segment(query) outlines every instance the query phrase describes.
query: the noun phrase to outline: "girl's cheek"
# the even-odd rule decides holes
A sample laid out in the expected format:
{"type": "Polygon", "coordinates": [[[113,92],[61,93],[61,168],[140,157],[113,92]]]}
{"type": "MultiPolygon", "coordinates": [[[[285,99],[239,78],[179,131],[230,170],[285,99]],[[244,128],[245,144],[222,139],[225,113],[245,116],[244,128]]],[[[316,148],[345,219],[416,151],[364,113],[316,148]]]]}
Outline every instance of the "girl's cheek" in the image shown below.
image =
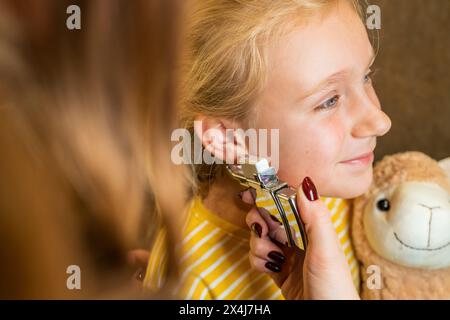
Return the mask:
{"type": "Polygon", "coordinates": [[[279,177],[290,185],[293,186],[298,186],[306,176],[313,178],[314,182],[322,180],[322,176],[327,176],[329,166],[323,157],[319,157],[319,154],[314,150],[308,149],[299,150],[299,152],[291,153],[281,160],[280,164],[279,177]]]}
{"type": "Polygon", "coordinates": [[[297,186],[305,176],[309,176],[314,179],[319,183],[327,177],[329,178],[335,164],[337,155],[341,144],[340,139],[340,135],[332,130],[326,130],[326,127],[319,130],[306,130],[308,128],[305,126],[305,131],[293,139],[282,141],[280,148],[280,170],[279,172],[280,178],[292,185],[297,186]]]}
{"type": "Polygon", "coordinates": [[[279,118],[273,115],[271,119],[260,118],[258,125],[263,128],[272,127],[279,128],[278,158],[279,169],[278,173],[280,178],[293,186],[297,186],[305,176],[309,176],[319,182],[325,179],[329,179],[330,175],[338,159],[343,142],[343,126],[339,119],[326,119],[319,121],[309,118],[287,117],[279,118]]]}

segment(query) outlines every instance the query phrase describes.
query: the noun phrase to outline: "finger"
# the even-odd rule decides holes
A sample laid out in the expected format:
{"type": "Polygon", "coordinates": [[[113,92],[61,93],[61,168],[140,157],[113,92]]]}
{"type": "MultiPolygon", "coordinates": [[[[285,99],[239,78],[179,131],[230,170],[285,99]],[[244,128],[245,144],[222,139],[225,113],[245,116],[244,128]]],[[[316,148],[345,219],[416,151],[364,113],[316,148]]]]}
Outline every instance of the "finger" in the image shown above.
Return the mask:
{"type": "Polygon", "coordinates": [[[268,210],[263,207],[257,207],[258,211],[269,227],[270,230],[274,230],[279,228],[282,224],[280,220],[269,212],[268,210]]]}
{"type": "MultiPolygon", "coordinates": [[[[246,217],[246,222],[249,227],[252,231],[250,242],[250,248],[254,250],[256,255],[262,258],[267,258],[281,263],[285,261],[284,254],[282,248],[275,243],[273,241],[269,234],[269,230],[265,219],[263,219],[260,213],[256,208],[252,208],[249,212],[246,217]]],[[[275,235],[275,237],[285,242],[280,243],[287,243],[286,236],[284,230],[278,225],[280,236],[275,235]]],[[[280,240],[275,239],[276,242],[280,240]]]]}
{"type": "Polygon", "coordinates": [[[273,240],[275,240],[284,245],[287,245],[288,240],[286,232],[283,225],[278,219],[278,218],[271,214],[269,211],[262,207],[257,207],[258,211],[268,226],[269,228],[269,237],[273,240]]]}
{"type": "Polygon", "coordinates": [[[257,230],[259,230],[259,226],[261,226],[261,235],[263,238],[268,234],[269,238],[278,242],[283,245],[287,245],[288,241],[286,233],[284,228],[280,221],[275,217],[268,212],[265,208],[254,208],[246,215],[246,222],[249,228],[258,233],[257,230]],[[266,233],[266,226],[269,229],[266,233]]]}
{"type": "Polygon", "coordinates": [[[283,264],[286,259],[283,250],[274,243],[268,238],[260,238],[253,234],[251,235],[250,242],[250,250],[251,254],[259,258],[278,263],[283,264]]]}
{"type": "Polygon", "coordinates": [[[309,287],[307,296],[313,296],[324,297],[324,291],[320,288],[324,286],[328,287],[327,292],[342,292],[342,296],[348,299],[357,299],[358,295],[353,284],[352,275],[343,251],[340,245],[337,234],[333,226],[330,213],[324,202],[320,200],[318,193],[311,178],[306,177],[297,191],[297,203],[299,207],[301,217],[305,224],[306,231],[309,241],[309,245],[306,252],[305,263],[307,259],[305,272],[313,279],[319,280],[323,284],[316,287],[309,287]]]}
{"type": "Polygon", "coordinates": [[[248,226],[252,231],[257,236],[260,238],[264,238],[267,237],[268,239],[269,229],[264,219],[260,214],[257,208],[253,207],[249,212],[246,217],[246,222],[248,226]]]}
{"type": "MultiPolygon", "coordinates": [[[[284,231],[280,230],[278,230],[282,223],[277,217],[271,214],[268,210],[263,207],[258,207],[258,210],[268,226],[271,234],[272,235],[271,231],[276,230],[281,234],[279,235],[283,234],[284,231]]],[[[240,197],[244,203],[255,205],[256,195],[256,190],[252,188],[247,189],[240,192],[240,197]]],[[[283,243],[284,243],[284,238],[279,238],[281,239],[276,239],[278,240],[283,243]]],[[[274,235],[271,237],[275,239],[274,235]]]]}
{"type": "Polygon", "coordinates": [[[281,272],[282,271],[282,267],[280,264],[265,260],[255,256],[251,255],[249,257],[251,267],[255,270],[264,273],[271,275],[272,274],[277,274],[281,272]]]}
{"type": "Polygon", "coordinates": [[[305,225],[305,230],[307,234],[310,244],[315,246],[318,251],[323,252],[336,253],[336,250],[340,250],[340,248],[336,232],[332,224],[330,213],[324,202],[320,200],[318,193],[311,179],[306,177],[297,191],[297,205],[298,205],[301,217],[305,225]]]}

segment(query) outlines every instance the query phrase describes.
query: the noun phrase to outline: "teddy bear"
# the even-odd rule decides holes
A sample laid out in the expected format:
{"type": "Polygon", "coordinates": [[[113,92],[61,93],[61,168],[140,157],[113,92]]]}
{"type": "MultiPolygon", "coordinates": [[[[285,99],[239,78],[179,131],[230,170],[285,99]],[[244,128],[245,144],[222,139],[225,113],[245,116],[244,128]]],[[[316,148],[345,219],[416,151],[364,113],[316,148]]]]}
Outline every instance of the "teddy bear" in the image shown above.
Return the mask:
{"type": "Polygon", "coordinates": [[[438,162],[421,152],[409,151],[386,156],[374,165],[373,181],[366,193],[356,198],[353,203],[351,234],[356,255],[361,267],[361,299],[450,299],[450,157],[438,162]]]}

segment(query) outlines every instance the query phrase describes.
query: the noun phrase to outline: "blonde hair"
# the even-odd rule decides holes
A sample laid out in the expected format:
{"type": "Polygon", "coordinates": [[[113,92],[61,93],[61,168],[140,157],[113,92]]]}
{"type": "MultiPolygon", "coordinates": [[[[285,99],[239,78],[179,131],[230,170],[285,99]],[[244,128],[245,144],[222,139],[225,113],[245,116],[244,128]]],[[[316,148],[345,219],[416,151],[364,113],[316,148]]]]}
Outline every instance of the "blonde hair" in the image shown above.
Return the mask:
{"type": "MultiPolygon", "coordinates": [[[[245,122],[253,112],[252,104],[265,83],[268,63],[267,50],[269,42],[275,40],[276,36],[288,32],[297,25],[307,22],[318,14],[326,12],[337,0],[203,0],[198,2],[190,16],[191,22],[189,27],[188,52],[184,93],[182,120],[193,136],[193,121],[197,115],[204,115],[218,118],[222,117],[245,122]]],[[[193,165],[194,192],[205,196],[216,175],[221,174],[223,165],[193,165]]],[[[361,17],[361,9],[357,0],[348,0],[353,6],[361,17]]]]}

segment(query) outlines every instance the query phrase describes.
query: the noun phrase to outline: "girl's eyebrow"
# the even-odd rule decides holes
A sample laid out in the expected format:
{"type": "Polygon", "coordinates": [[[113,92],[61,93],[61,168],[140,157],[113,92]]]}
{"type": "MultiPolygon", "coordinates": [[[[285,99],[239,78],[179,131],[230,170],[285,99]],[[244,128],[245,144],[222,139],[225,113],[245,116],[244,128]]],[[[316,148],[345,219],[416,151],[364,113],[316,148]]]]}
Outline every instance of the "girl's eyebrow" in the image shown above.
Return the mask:
{"type": "MultiPolygon", "coordinates": [[[[337,72],[336,72],[327,77],[316,85],[299,99],[299,101],[303,100],[312,95],[320,92],[324,91],[334,84],[340,81],[341,80],[351,72],[348,70],[342,70],[337,72]]],[[[366,69],[369,69],[373,64],[376,58],[376,56],[372,51],[372,57],[368,66],[366,69]]]]}
{"type": "Polygon", "coordinates": [[[320,82],[311,89],[306,93],[300,97],[299,101],[303,100],[317,93],[324,91],[331,86],[336,83],[343,79],[345,76],[349,74],[349,70],[342,70],[337,72],[336,72],[326,78],[320,82]]]}

